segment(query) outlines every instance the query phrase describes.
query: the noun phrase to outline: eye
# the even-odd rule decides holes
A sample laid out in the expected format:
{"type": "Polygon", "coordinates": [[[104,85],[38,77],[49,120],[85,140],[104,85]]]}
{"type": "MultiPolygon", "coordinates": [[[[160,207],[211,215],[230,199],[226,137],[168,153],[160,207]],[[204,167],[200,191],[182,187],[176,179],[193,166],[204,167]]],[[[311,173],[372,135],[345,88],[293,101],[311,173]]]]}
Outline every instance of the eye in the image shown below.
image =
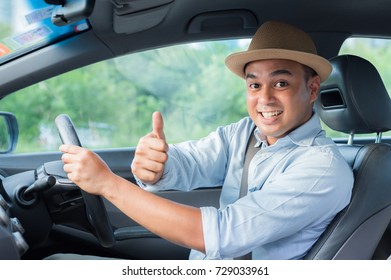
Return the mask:
{"type": "Polygon", "coordinates": [[[249,85],[249,88],[254,89],[259,89],[260,87],[260,85],[256,83],[253,83],[249,85]]]}
{"type": "Polygon", "coordinates": [[[276,83],[275,82],[275,87],[280,88],[282,88],[288,86],[288,83],[284,81],[280,81],[276,83]]]}

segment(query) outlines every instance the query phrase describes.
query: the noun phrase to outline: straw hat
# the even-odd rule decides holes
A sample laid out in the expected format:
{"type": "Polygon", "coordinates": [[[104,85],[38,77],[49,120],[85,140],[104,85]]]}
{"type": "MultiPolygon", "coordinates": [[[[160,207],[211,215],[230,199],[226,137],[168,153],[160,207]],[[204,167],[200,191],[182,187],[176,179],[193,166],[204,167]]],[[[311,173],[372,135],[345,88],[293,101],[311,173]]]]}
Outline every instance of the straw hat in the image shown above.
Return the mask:
{"type": "Polygon", "coordinates": [[[300,29],[284,23],[274,21],[270,21],[263,24],[256,32],[251,42],[247,51],[240,52],[232,54],[227,57],[225,62],[227,67],[234,73],[244,79],[244,69],[247,63],[254,61],[268,59],[284,59],[296,61],[311,68],[317,72],[322,82],[327,79],[332,69],[331,64],[324,58],[318,55],[315,45],[309,35],[300,29]]]}

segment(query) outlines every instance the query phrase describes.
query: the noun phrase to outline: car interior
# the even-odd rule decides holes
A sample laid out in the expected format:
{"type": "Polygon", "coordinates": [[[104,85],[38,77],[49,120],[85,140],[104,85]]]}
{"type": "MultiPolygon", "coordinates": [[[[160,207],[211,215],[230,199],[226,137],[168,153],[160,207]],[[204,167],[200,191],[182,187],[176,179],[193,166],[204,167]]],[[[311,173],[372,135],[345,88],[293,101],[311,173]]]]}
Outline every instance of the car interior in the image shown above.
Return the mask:
{"type": "MultiPolygon", "coordinates": [[[[354,172],[355,182],[351,203],[339,213],[305,257],[306,260],[384,260],[391,257],[391,138],[391,104],[388,86],[390,77],[379,74],[380,69],[364,57],[339,53],[346,40],[357,37],[391,39],[391,28],[387,24],[391,8],[391,2],[386,0],[367,1],[363,0],[348,1],[332,0],[328,1],[284,0],[265,1],[241,0],[222,1],[158,0],[79,0],[75,1],[57,0],[41,0],[54,25],[66,28],[72,25],[71,32],[50,41],[2,56],[1,44],[7,41],[0,40],[0,115],[4,120],[7,148],[0,156],[0,259],[33,260],[42,259],[51,254],[65,252],[129,259],[152,260],[188,259],[189,250],[163,240],[128,218],[109,202],[96,196],[86,194],[65,177],[59,151],[14,152],[21,137],[19,121],[2,103],[19,91],[72,71],[115,58],[118,65],[126,62],[126,56],[172,46],[222,40],[248,40],[262,23],[271,20],[287,22],[306,31],[315,42],[318,54],[330,60],[334,69],[328,80],[323,83],[315,108],[325,126],[347,136],[333,138],[354,172]],[[73,33],[74,27],[76,22],[83,22],[83,29],[73,33]]],[[[95,150],[116,174],[135,183],[130,167],[136,149],[132,147],[99,148],[95,150]]],[[[156,193],[160,196],[185,204],[196,206],[219,206],[220,186],[206,186],[189,193],[171,191],[156,193]]],[[[70,143],[84,139],[72,122],[65,114],[52,121],[58,131],[57,138],[70,143]]],[[[135,80],[142,80],[148,74],[138,70],[135,80]]],[[[139,107],[133,100],[129,100],[130,106],[139,107]]],[[[92,110],[96,108],[93,104],[84,104],[92,110]]],[[[126,76],[124,72],[119,71],[118,76],[126,76]]],[[[70,87],[79,80],[63,86],[70,87]]],[[[43,104],[53,100],[42,100],[43,104]]],[[[27,106],[23,110],[34,109],[27,106]]]]}

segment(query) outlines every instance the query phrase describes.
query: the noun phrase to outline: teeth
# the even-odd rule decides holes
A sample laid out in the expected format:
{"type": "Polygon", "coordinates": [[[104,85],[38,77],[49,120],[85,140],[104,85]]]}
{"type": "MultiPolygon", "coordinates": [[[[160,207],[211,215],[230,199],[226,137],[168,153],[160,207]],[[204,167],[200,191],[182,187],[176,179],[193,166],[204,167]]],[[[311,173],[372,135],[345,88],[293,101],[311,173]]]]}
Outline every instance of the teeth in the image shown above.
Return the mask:
{"type": "Polygon", "coordinates": [[[277,116],[281,114],[283,112],[281,111],[274,111],[272,112],[263,112],[262,114],[264,118],[269,118],[277,116]]]}

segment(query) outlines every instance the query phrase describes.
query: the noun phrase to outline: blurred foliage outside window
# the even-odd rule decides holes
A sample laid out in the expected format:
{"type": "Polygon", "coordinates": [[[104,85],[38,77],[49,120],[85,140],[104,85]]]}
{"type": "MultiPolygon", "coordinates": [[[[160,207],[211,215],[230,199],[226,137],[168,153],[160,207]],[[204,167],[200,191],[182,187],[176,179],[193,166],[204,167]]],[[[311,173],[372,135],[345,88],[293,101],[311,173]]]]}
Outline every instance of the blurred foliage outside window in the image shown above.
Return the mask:
{"type": "Polygon", "coordinates": [[[16,152],[23,152],[57,150],[60,142],[54,124],[55,117],[59,114],[66,113],[72,118],[83,146],[91,148],[108,148],[136,146],[139,138],[151,131],[151,116],[154,111],[161,111],[164,117],[166,138],[171,143],[192,139],[197,139],[215,130],[217,126],[227,124],[238,120],[247,114],[244,82],[226,69],[224,59],[230,53],[243,49],[243,41],[223,41],[219,42],[199,43],[169,47],[125,56],[91,65],[36,84],[4,98],[0,104],[0,110],[14,112],[18,120],[20,135],[16,152]]]}

